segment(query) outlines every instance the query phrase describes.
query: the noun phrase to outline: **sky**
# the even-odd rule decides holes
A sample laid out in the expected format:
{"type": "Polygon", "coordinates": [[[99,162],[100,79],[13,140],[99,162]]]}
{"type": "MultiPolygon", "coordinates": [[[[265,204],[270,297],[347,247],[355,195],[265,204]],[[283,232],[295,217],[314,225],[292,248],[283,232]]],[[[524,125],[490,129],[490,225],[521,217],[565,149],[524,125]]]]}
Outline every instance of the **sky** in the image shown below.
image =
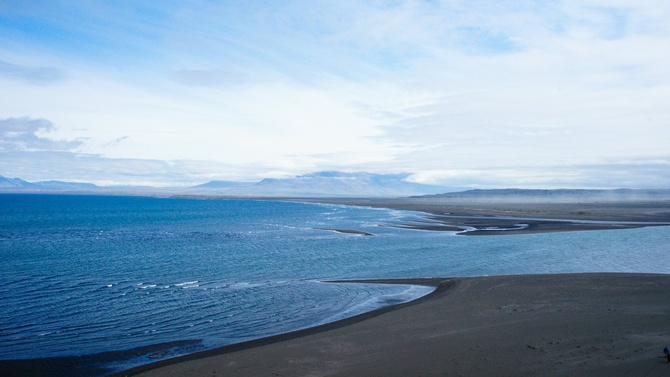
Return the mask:
{"type": "Polygon", "coordinates": [[[244,181],[289,177],[319,171],[409,173],[411,182],[470,188],[670,188],[670,3],[666,0],[458,0],[262,1],[250,0],[134,1],[0,0],[0,175],[33,181],[60,180],[111,185],[189,186],[213,180],[244,181]]]}

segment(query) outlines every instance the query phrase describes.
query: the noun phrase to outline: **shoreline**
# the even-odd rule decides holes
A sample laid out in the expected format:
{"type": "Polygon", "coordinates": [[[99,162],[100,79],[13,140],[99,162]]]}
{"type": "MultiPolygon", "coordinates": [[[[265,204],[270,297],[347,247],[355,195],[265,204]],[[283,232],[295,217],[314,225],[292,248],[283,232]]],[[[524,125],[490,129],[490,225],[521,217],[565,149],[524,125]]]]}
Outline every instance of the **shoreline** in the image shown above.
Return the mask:
{"type": "MultiPolygon", "coordinates": [[[[424,220],[411,220],[397,226],[429,231],[462,230],[457,226],[468,226],[479,230],[472,230],[463,234],[468,236],[477,235],[540,233],[585,230],[625,229],[649,226],[663,226],[670,225],[670,208],[667,202],[653,208],[657,203],[630,206],[624,205],[606,213],[592,211],[590,206],[579,203],[576,210],[574,204],[545,204],[541,207],[535,206],[530,209],[524,206],[513,209],[488,206],[477,203],[478,208],[469,204],[447,205],[433,202],[419,205],[415,203],[397,203],[401,200],[373,199],[373,205],[357,203],[336,202],[320,199],[316,202],[346,205],[385,208],[420,212],[425,215],[424,220]],[[524,227],[517,226],[520,220],[528,222],[524,227]],[[441,212],[446,209],[454,210],[454,212],[441,212]]],[[[324,325],[223,347],[225,351],[220,348],[169,359],[160,360],[157,364],[148,364],[112,375],[116,376],[145,371],[149,373],[164,362],[169,369],[185,363],[242,352],[255,352],[258,348],[271,347],[279,343],[293,342],[306,337],[318,336],[324,332],[339,331],[346,326],[370,326],[361,325],[382,316],[416,305],[422,306],[426,303],[422,300],[433,301],[433,295],[442,288],[438,288],[434,292],[408,303],[387,307],[324,325]]],[[[548,279],[558,278],[564,275],[515,275],[507,276],[468,278],[389,279],[373,280],[347,280],[338,282],[387,283],[431,285],[441,287],[441,282],[445,284],[449,283],[448,292],[467,282],[482,279],[527,278],[538,276],[544,276],[548,279]]],[[[616,275],[624,275],[632,278],[638,275],[639,280],[631,286],[623,285],[621,289],[628,289],[637,285],[647,285],[641,277],[667,276],[665,275],[608,273],[590,274],[585,275],[601,275],[600,284],[605,284],[616,275]]],[[[359,236],[367,236],[372,234],[355,229],[333,228],[313,228],[315,229],[359,236]]],[[[565,292],[565,286],[573,282],[563,282],[557,287],[553,285],[544,286],[544,294],[551,294],[553,290],[565,292]]],[[[463,302],[475,299],[486,293],[471,291],[463,298],[463,302]]],[[[38,359],[43,368],[60,358],[38,359]]],[[[529,342],[528,348],[546,353],[546,349],[529,342]]],[[[665,280],[657,285],[670,289],[670,280],[665,280]]],[[[605,349],[602,345],[595,345],[594,350],[601,351],[605,349]]],[[[579,288],[567,293],[571,298],[576,291],[579,295],[579,288]]],[[[466,316],[478,315],[479,311],[466,313],[466,316]]],[[[281,373],[291,375],[291,369],[286,369],[281,373]]],[[[0,362],[5,364],[20,360],[6,360],[0,362]]],[[[231,373],[229,369],[224,373],[236,375],[237,370],[231,373]]],[[[199,373],[193,375],[212,375],[201,371],[199,373]]],[[[117,353],[127,353],[135,350],[124,350],[117,353]]],[[[363,375],[377,371],[369,369],[363,375]]],[[[643,348],[636,348],[635,352],[642,352],[643,348]]],[[[322,366],[317,368],[317,372],[324,370],[322,366]]],[[[462,374],[472,374],[469,369],[462,374]]],[[[630,328],[637,326],[630,321],[630,328]]],[[[573,322],[567,322],[562,325],[572,325],[573,322]]],[[[502,285],[518,284],[507,282],[502,285]]],[[[581,274],[567,276],[577,276],[581,279],[581,274]]],[[[360,370],[352,370],[355,375],[360,370]]],[[[668,296],[663,296],[662,300],[666,300],[668,296]]],[[[616,306],[619,302],[610,302],[616,306]]],[[[472,364],[467,368],[475,368],[472,364]]],[[[238,375],[254,375],[242,373],[238,375]]],[[[455,331],[470,331],[461,329],[455,331]]],[[[351,343],[357,343],[355,338],[351,343]]],[[[381,360],[384,364],[389,361],[381,360]]],[[[652,294],[659,295],[659,291],[652,294]]],[[[454,308],[443,309],[449,311],[454,308]]],[[[667,331],[664,336],[668,338],[667,331]]]]}
{"type": "Polygon", "coordinates": [[[382,280],[364,280],[368,282],[437,285],[434,292],[408,303],[381,309],[325,325],[149,364],[118,373],[112,376],[309,375],[383,375],[394,376],[417,375],[556,375],[575,374],[600,376],[623,375],[661,375],[670,372],[661,351],[670,341],[666,318],[670,308],[670,275],[630,273],[582,273],[578,274],[516,275],[483,277],[382,280]]]}
{"type": "Polygon", "coordinates": [[[373,318],[379,315],[405,307],[419,304],[424,301],[449,289],[455,279],[441,278],[407,278],[405,279],[366,279],[344,280],[329,280],[323,282],[342,283],[391,284],[432,286],[436,289],[424,296],[411,301],[399,304],[387,306],[346,318],[324,324],[280,334],[233,344],[162,360],[142,365],[109,375],[109,377],[121,377],[141,375],[146,372],[186,362],[214,357],[221,355],[238,352],[275,344],[338,329],[373,318]]]}
{"type": "Polygon", "coordinates": [[[303,198],[282,200],[377,208],[381,208],[424,213],[424,221],[409,221],[391,226],[399,228],[432,231],[447,231],[466,236],[507,235],[579,231],[630,229],[653,226],[670,226],[670,201],[572,202],[533,202],[527,203],[503,201],[477,201],[449,200],[430,198],[400,198],[390,199],[368,198],[303,198]]]}
{"type": "Polygon", "coordinates": [[[275,343],[346,326],[403,306],[413,305],[434,294],[439,290],[442,282],[449,279],[433,278],[410,278],[406,279],[387,279],[323,280],[322,283],[350,283],[416,285],[435,287],[433,291],[410,301],[386,306],[331,322],[265,337],[250,340],[209,349],[168,357],[174,347],[186,347],[201,343],[200,339],[184,340],[179,340],[149,345],[131,349],[106,351],[101,353],[72,356],[60,356],[30,359],[12,359],[0,360],[0,375],[9,377],[40,376],[64,377],[105,376],[123,376],[134,375],[163,366],[167,366],[190,360],[214,356],[224,352],[235,352],[275,343]],[[138,357],[146,358],[148,362],[131,368],[115,372],[102,366],[112,362],[121,362],[138,357]]]}

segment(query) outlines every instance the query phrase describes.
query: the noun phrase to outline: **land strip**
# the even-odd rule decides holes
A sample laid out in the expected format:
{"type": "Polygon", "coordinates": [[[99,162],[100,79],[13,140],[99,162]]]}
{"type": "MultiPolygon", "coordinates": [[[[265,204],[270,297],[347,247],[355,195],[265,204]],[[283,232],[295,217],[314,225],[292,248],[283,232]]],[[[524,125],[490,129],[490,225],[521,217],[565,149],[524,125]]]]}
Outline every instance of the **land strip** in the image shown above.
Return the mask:
{"type": "Polygon", "coordinates": [[[473,201],[444,198],[416,197],[418,198],[318,198],[298,199],[301,201],[404,210],[426,213],[425,219],[431,221],[408,221],[390,225],[405,228],[438,231],[466,231],[459,234],[466,235],[509,235],[514,234],[593,230],[626,229],[650,226],[670,226],[670,201],[614,201],[592,202],[542,202],[532,201],[526,202],[495,200],[488,201],[484,199],[473,201]]]}

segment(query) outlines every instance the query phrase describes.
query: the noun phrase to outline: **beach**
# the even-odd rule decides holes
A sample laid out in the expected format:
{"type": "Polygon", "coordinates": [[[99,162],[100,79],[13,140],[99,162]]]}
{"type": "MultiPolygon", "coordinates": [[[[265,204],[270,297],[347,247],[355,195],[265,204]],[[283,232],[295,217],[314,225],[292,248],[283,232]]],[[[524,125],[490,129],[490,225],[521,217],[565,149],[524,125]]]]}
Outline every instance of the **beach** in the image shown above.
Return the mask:
{"type": "MultiPolygon", "coordinates": [[[[152,222],[143,217],[134,232],[119,231],[115,226],[77,227],[38,227],[43,233],[61,235],[53,252],[61,259],[71,256],[70,249],[91,251],[88,269],[98,268],[85,285],[57,276],[51,280],[26,282],[43,286],[38,296],[48,298],[81,290],[80,297],[95,297],[96,307],[113,301],[125,306],[98,311],[68,301],[42,304],[44,308],[68,309],[76,324],[89,322],[78,313],[103,313],[109,327],[125,329],[120,343],[104,348],[97,339],[85,345],[76,330],[68,332],[69,322],[17,335],[38,334],[41,347],[24,352],[22,357],[0,361],[0,375],[89,376],[93,375],[204,376],[293,376],[544,375],[667,375],[670,371],[661,350],[670,343],[668,325],[670,277],[667,267],[667,229],[658,226],[670,224],[670,206],[667,202],[537,203],[442,201],[434,198],[368,199],[292,199],[287,201],[331,203],[339,206],[319,206],[263,201],[160,200],[145,198],[60,198],[50,204],[58,209],[95,204],[114,214],[119,200],[134,208],[158,208],[168,215],[176,208],[198,220],[175,228],[159,214],[152,222]],[[369,283],[422,285],[436,288],[433,294],[408,302],[391,297],[382,308],[320,326],[305,328],[324,321],[291,326],[304,312],[357,305],[348,300],[339,305],[337,295],[319,302],[311,292],[347,291],[362,279],[369,283]],[[140,271],[126,270],[128,264],[113,265],[114,261],[136,245],[155,246],[156,253],[133,253],[140,263],[152,256],[170,256],[169,266],[180,265],[179,269],[165,269],[162,259],[144,264],[140,271]],[[201,348],[202,340],[252,333],[254,324],[266,332],[235,341],[201,348]],[[219,260],[223,252],[241,259],[237,264],[220,263],[208,276],[199,261],[219,260]],[[285,225],[287,216],[306,220],[294,231],[281,227],[266,227],[261,234],[253,232],[259,223],[285,225]],[[61,347],[65,338],[81,349],[52,354],[45,346],[61,347]],[[196,238],[197,253],[163,253],[175,245],[185,252],[196,238]],[[268,264],[262,272],[248,277],[240,266],[258,266],[268,264]],[[141,335],[157,328],[166,333],[148,343],[141,335]],[[275,248],[278,235],[287,240],[280,253],[258,252],[275,248]],[[226,221],[230,209],[246,216],[240,221],[226,221]],[[219,280],[232,274],[243,288],[219,280]],[[253,310],[235,311],[242,302],[250,302],[253,310]],[[354,206],[398,209],[378,211],[362,210],[354,206]],[[94,241],[103,247],[92,248],[82,241],[94,241]],[[349,278],[335,285],[323,280],[349,278]],[[314,282],[302,281],[320,270],[314,282]],[[506,237],[462,237],[501,234],[506,237]],[[287,282],[276,277],[291,272],[287,282]],[[456,232],[456,236],[428,230],[456,232]],[[147,314],[155,317],[150,321],[141,321],[147,314]],[[567,232],[577,230],[600,230],[596,232],[567,232]],[[237,322],[225,321],[231,313],[237,322]],[[63,288],[45,295],[54,286],[63,288]],[[202,217],[210,212],[211,223],[202,217]]],[[[9,295],[4,299],[20,309],[36,297],[9,295]]],[[[22,324],[35,313],[26,310],[11,323],[22,324]]],[[[83,216],[81,224],[93,222],[86,211],[75,211],[83,216]]],[[[17,227],[15,239],[21,239],[25,229],[17,227]]],[[[28,323],[39,323],[51,310],[28,323]]],[[[42,197],[24,197],[29,203],[42,197]]],[[[62,264],[70,272],[72,263],[62,264]]]]}
{"type": "Polygon", "coordinates": [[[411,229],[434,231],[449,231],[468,236],[493,235],[507,235],[558,232],[621,229],[630,229],[651,226],[670,226],[670,201],[602,201],[598,202],[562,201],[551,201],[485,200],[443,199],[437,198],[413,197],[411,198],[338,198],[300,199],[300,201],[394,209],[408,211],[423,212],[425,220],[399,223],[393,226],[411,229]]]}
{"type": "MultiPolygon", "coordinates": [[[[657,376],[670,374],[670,367],[661,350],[670,343],[670,329],[667,325],[667,315],[670,311],[670,275],[610,273],[583,273],[578,274],[518,275],[462,278],[383,280],[376,282],[428,284],[437,287],[434,293],[410,303],[383,309],[323,326],[164,361],[125,372],[119,375],[162,376],[464,376],[577,375],[600,376],[657,376]]],[[[430,231],[468,231],[460,234],[476,236],[638,228],[648,226],[662,226],[670,223],[670,205],[666,202],[555,202],[551,203],[463,201],[416,198],[384,199],[321,199],[302,201],[384,208],[422,212],[425,220],[398,223],[392,226],[430,231]]]]}
{"type": "Polygon", "coordinates": [[[384,309],[327,325],[258,341],[230,346],[140,367],[118,375],[159,376],[467,376],[577,375],[600,376],[660,376],[670,374],[670,364],[666,363],[662,350],[670,341],[670,328],[666,322],[670,311],[670,276],[648,274],[588,273],[584,274],[529,275],[413,280],[418,284],[437,284],[436,292],[410,303],[384,309]]]}

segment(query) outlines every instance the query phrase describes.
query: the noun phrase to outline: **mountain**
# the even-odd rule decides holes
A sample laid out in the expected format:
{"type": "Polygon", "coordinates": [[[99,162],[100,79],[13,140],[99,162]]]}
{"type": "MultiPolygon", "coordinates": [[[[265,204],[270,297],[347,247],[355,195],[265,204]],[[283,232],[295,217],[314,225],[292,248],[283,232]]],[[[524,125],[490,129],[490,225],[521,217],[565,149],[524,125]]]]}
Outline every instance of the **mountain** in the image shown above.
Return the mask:
{"type": "Polygon", "coordinates": [[[0,177],[0,189],[15,188],[22,188],[31,187],[34,185],[31,183],[18,178],[8,178],[1,176],[0,177]]]}
{"type": "Polygon", "coordinates": [[[410,174],[383,174],[331,172],[333,171],[308,174],[286,179],[265,179],[257,184],[256,188],[266,192],[274,192],[278,195],[334,196],[398,196],[415,195],[419,193],[429,194],[443,191],[444,188],[414,183],[406,181],[410,174]]]}
{"type": "Polygon", "coordinates": [[[268,178],[254,184],[231,185],[231,182],[223,182],[215,181],[194,187],[194,191],[201,191],[208,188],[211,193],[227,195],[266,196],[300,196],[313,197],[317,196],[344,197],[362,196],[385,197],[391,197],[428,194],[432,194],[446,191],[446,188],[409,182],[406,180],[410,174],[383,174],[361,173],[348,173],[332,171],[326,171],[280,179],[268,178]]]}
{"type": "Polygon", "coordinates": [[[191,188],[198,189],[222,189],[233,188],[244,187],[249,186],[255,183],[240,182],[230,181],[211,181],[200,185],[194,186],[191,188]]]}
{"type": "Polygon", "coordinates": [[[52,181],[46,181],[36,182],[32,184],[35,186],[44,189],[58,190],[81,189],[86,189],[90,190],[95,189],[100,187],[96,185],[91,183],[68,182],[51,180],[52,181]]]}
{"type": "Polygon", "coordinates": [[[583,189],[520,189],[516,188],[460,191],[443,187],[415,183],[407,181],[411,174],[377,174],[361,172],[351,173],[332,171],[324,171],[283,179],[269,178],[256,182],[214,181],[186,188],[123,186],[99,186],[89,183],[54,181],[28,182],[19,178],[7,178],[0,176],[0,192],[38,192],[83,193],[155,195],[199,195],[253,197],[412,197],[450,201],[473,202],[495,201],[524,202],[586,202],[670,200],[670,190],[628,189],[601,190],[583,189]]]}
{"type": "Polygon", "coordinates": [[[510,188],[506,189],[495,189],[483,190],[479,189],[433,195],[425,195],[420,197],[425,198],[436,198],[460,201],[481,201],[538,202],[548,201],[555,202],[576,202],[625,201],[654,200],[670,200],[670,190],[664,189],[553,189],[523,189],[510,188]]]}
{"type": "Polygon", "coordinates": [[[18,178],[7,178],[0,175],[0,190],[7,191],[70,191],[93,190],[100,188],[100,187],[90,183],[69,182],[50,180],[51,181],[32,182],[28,182],[18,178]]]}
{"type": "Polygon", "coordinates": [[[56,181],[29,182],[16,178],[11,179],[0,176],[0,191],[9,192],[77,192],[127,194],[163,194],[186,195],[213,195],[251,197],[355,197],[394,197],[416,195],[434,194],[449,191],[447,188],[408,182],[409,174],[393,174],[347,173],[332,171],[326,171],[297,176],[290,178],[278,179],[270,178],[255,182],[213,181],[187,188],[160,188],[107,186],[103,187],[88,183],[83,183],[56,181]]]}

